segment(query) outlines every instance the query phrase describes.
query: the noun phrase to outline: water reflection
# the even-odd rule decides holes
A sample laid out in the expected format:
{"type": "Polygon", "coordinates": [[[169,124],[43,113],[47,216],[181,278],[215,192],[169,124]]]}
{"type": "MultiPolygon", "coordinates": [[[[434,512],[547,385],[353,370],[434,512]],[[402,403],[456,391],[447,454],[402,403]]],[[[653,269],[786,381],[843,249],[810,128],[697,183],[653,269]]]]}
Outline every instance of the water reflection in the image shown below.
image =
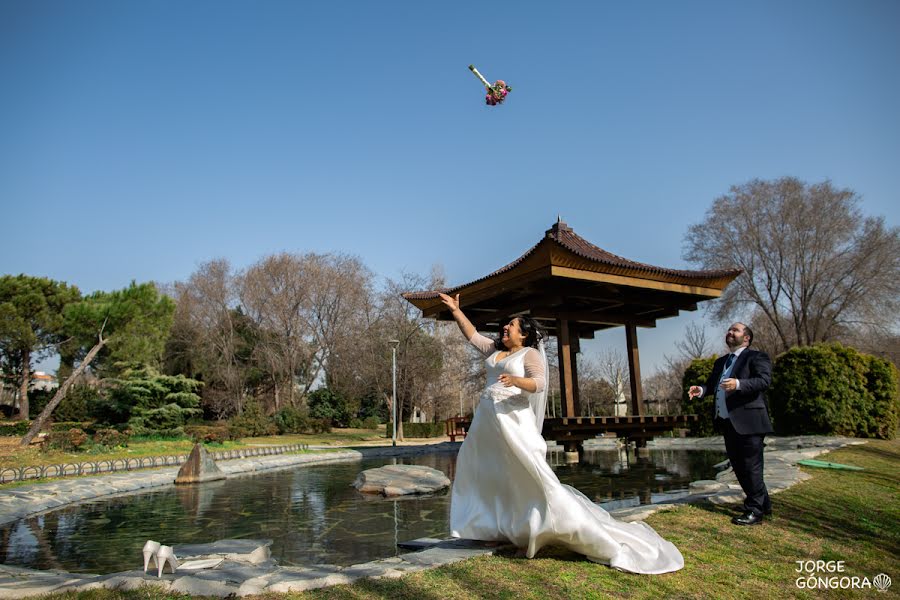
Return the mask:
{"type": "MultiPolygon", "coordinates": [[[[350,486],[360,470],[392,463],[426,465],[454,476],[455,453],[392,459],[368,459],[361,462],[330,464],[236,477],[195,486],[179,486],[83,504],[23,520],[0,529],[0,563],[44,569],[62,569],[74,572],[105,573],[137,568],[142,564],[140,550],[144,540],[153,539],[166,544],[204,543],[227,538],[272,538],[272,555],[281,565],[304,565],[326,563],[348,565],[397,554],[397,542],[418,538],[447,536],[450,497],[446,491],[431,497],[411,497],[390,501],[363,496],[350,486]]],[[[564,483],[574,486],[608,509],[663,501],[685,493],[690,480],[709,478],[716,472],[712,466],[724,458],[721,452],[695,451],[654,451],[645,459],[615,450],[588,450],[581,465],[565,465],[562,453],[549,453],[548,461],[564,483]]]]}

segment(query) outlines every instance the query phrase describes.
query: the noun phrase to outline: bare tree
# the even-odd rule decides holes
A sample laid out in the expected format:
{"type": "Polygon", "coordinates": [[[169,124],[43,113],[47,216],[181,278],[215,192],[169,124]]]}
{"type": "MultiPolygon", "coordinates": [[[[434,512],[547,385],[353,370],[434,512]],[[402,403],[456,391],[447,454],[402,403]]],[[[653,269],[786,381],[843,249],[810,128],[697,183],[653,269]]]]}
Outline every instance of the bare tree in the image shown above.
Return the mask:
{"type": "Polygon", "coordinates": [[[600,358],[589,358],[579,362],[578,382],[580,394],[581,410],[582,416],[607,415],[615,415],[616,395],[616,390],[613,383],[608,379],[609,370],[607,365],[601,365],[605,358],[602,354],[600,358]]]}
{"type": "Polygon", "coordinates": [[[900,334],[893,331],[884,331],[880,328],[875,330],[861,329],[854,332],[841,341],[866,353],[871,354],[892,362],[900,370],[900,334]]]}
{"type": "Polygon", "coordinates": [[[863,325],[871,327],[890,327],[895,321],[900,298],[900,228],[886,226],[882,217],[864,217],[859,210],[859,197],[850,189],[835,189],[829,181],[810,185],[793,178],[788,177],[772,181],[755,180],[731,188],[729,193],[716,199],[703,221],[690,227],[685,237],[685,259],[708,269],[740,267],[744,271],[725,292],[719,302],[710,305],[716,317],[723,320],[746,311],[749,306],[757,308],[776,334],[779,349],[837,339],[844,331],[863,325]]]}
{"type": "MultiPolygon", "coordinates": [[[[439,324],[432,320],[423,318],[417,308],[402,297],[402,292],[418,289],[434,289],[432,282],[423,277],[407,273],[399,280],[387,280],[381,299],[384,334],[400,341],[397,356],[397,378],[398,424],[402,424],[403,416],[415,406],[422,406],[432,403],[435,396],[441,393],[441,386],[445,385],[441,378],[444,348],[436,334],[439,324]]],[[[398,429],[398,435],[402,435],[402,425],[398,429]]]]}
{"type": "Polygon", "coordinates": [[[436,329],[435,338],[442,347],[442,361],[439,379],[443,384],[435,386],[433,395],[429,400],[430,414],[439,419],[444,419],[458,415],[462,416],[473,410],[483,384],[484,369],[483,365],[484,357],[476,351],[471,346],[461,335],[455,323],[440,323],[436,329]]]}
{"type": "Polygon", "coordinates": [[[244,383],[246,366],[242,364],[241,356],[242,344],[237,319],[239,315],[233,275],[228,260],[218,259],[203,264],[184,282],[175,283],[171,292],[176,302],[175,318],[167,351],[168,369],[201,378],[206,384],[203,391],[204,404],[216,414],[222,416],[241,412],[246,393],[244,383]]]}
{"type": "Polygon", "coordinates": [[[630,376],[627,358],[623,352],[614,349],[608,348],[599,353],[596,360],[597,369],[603,379],[611,386],[615,399],[615,409],[617,414],[628,409],[627,397],[629,396],[630,376]]]}
{"type": "MultiPolygon", "coordinates": [[[[661,415],[674,414],[680,400],[681,387],[680,378],[677,385],[673,386],[673,380],[677,371],[663,368],[657,370],[651,375],[643,380],[642,384],[645,400],[648,405],[648,413],[661,415]]],[[[684,368],[681,369],[679,377],[683,376],[684,368]]]]}
{"type": "Polygon", "coordinates": [[[295,381],[298,380],[306,392],[315,380],[313,365],[315,350],[312,331],[307,319],[311,290],[314,286],[308,268],[306,257],[285,253],[265,257],[247,269],[237,280],[241,304],[248,315],[263,333],[254,350],[258,360],[265,365],[265,370],[271,382],[274,410],[279,410],[283,403],[279,393],[282,388],[288,391],[288,404],[294,406],[295,381]]]}
{"type": "Polygon", "coordinates": [[[684,336],[676,342],[676,346],[682,358],[691,360],[703,358],[709,355],[711,348],[707,340],[705,327],[693,322],[686,325],[684,336]]]}
{"type": "Polygon", "coordinates": [[[357,312],[350,318],[337,338],[329,356],[326,367],[326,382],[328,387],[347,399],[361,398],[367,395],[380,396],[387,406],[391,379],[391,352],[389,342],[394,337],[387,331],[379,295],[370,290],[364,298],[357,312]]]}
{"type": "Polygon", "coordinates": [[[664,355],[664,364],[647,377],[642,380],[645,398],[649,404],[656,404],[657,412],[668,414],[678,409],[682,394],[682,380],[685,370],[690,364],[692,360],[707,357],[713,350],[707,338],[705,326],[695,323],[690,323],[686,326],[683,336],[674,344],[677,351],[676,355],[664,355]]]}
{"type": "Polygon", "coordinates": [[[306,269],[309,279],[309,300],[306,313],[306,321],[315,342],[315,365],[314,378],[329,370],[336,349],[358,342],[360,335],[366,335],[365,331],[360,330],[359,323],[369,323],[373,312],[372,297],[372,273],[357,257],[331,254],[323,255],[310,254],[305,257],[306,269]]]}
{"type": "Polygon", "coordinates": [[[289,405],[297,404],[297,394],[306,395],[314,384],[323,378],[330,383],[336,379],[328,374],[333,362],[335,372],[340,371],[339,360],[334,360],[336,351],[348,352],[355,340],[366,334],[361,324],[371,323],[371,273],[358,258],[344,255],[308,253],[301,255],[283,253],[264,258],[246,271],[240,279],[240,298],[247,313],[264,333],[255,351],[272,380],[275,411],[282,405],[278,390],[287,389],[289,405]]]}

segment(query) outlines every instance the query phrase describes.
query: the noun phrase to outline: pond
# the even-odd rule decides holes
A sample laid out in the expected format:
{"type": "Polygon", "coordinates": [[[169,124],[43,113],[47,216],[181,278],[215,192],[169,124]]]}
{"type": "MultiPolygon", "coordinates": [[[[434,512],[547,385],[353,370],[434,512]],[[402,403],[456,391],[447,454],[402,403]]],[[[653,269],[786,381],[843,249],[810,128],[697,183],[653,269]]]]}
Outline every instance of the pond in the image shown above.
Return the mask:
{"type": "MultiPolygon", "coordinates": [[[[350,565],[398,554],[397,543],[424,537],[448,536],[449,492],[427,497],[409,497],[397,500],[369,499],[350,486],[360,470],[393,463],[426,465],[441,470],[453,478],[456,453],[436,453],[412,457],[368,459],[361,461],[294,468],[235,477],[198,486],[169,486],[152,491],[89,502],[24,519],[0,529],[0,563],[38,569],[56,569],[84,573],[109,573],[142,567],[140,548],[148,538],[170,545],[206,543],[229,538],[273,539],[272,556],[281,565],[337,564],[350,565]]],[[[608,510],[664,501],[686,494],[690,481],[712,478],[724,454],[716,451],[654,450],[645,459],[614,450],[587,450],[583,464],[564,465],[561,453],[550,452],[548,459],[562,482],[576,487],[608,510]]]]}

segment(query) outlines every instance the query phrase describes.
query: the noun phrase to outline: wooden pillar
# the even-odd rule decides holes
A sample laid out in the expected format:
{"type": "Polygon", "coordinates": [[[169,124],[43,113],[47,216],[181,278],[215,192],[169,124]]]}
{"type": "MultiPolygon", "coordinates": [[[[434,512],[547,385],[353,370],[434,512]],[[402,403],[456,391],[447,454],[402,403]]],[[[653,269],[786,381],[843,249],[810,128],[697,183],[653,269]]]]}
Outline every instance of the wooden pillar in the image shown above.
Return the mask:
{"type": "Polygon", "coordinates": [[[644,407],[642,391],[640,368],[638,344],[636,326],[631,324],[625,324],[626,333],[627,351],[630,379],[630,384],[632,403],[632,415],[637,416],[644,416],[644,407]]]}
{"type": "Polygon", "coordinates": [[[580,399],[580,392],[578,380],[578,355],[580,352],[580,341],[578,328],[573,324],[570,329],[569,343],[570,347],[572,371],[572,379],[573,401],[574,416],[580,416],[582,412],[582,407],[580,399]]]}
{"type": "Polygon", "coordinates": [[[569,323],[567,319],[557,319],[558,361],[559,365],[562,417],[572,417],[577,416],[575,412],[575,400],[573,380],[573,371],[572,367],[573,363],[570,342],[570,334],[569,323]]]}

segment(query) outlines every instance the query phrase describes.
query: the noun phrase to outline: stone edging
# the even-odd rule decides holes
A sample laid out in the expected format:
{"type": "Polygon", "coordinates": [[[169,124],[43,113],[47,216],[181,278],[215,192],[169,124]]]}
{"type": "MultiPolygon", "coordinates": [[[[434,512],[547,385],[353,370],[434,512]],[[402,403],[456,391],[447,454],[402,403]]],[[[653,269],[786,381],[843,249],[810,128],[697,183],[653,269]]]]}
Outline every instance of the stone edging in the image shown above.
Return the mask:
{"type": "MultiPolygon", "coordinates": [[[[491,554],[511,546],[497,546],[469,540],[440,540],[428,538],[407,543],[406,547],[415,551],[397,556],[345,567],[330,565],[318,565],[307,567],[278,567],[269,557],[268,547],[272,540],[224,540],[211,544],[173,547],[183,565],[174,574],[164,573],[162,578],[136,570],[100,576],[75,574],[56,571],[34,571],[0,564],[0,598],[21,598],[55,592],[74,592],[100,588],[131,590],[148,585],[161,588],[165,592],[177,592],[195,595],[229,597],[273,592],[277,593],[298,592],[333,585],[348,584],[362,578],[398,578],[405,574],[456,562],[481,555],[491,554]],[[185,559],[195,562],[213,563],[211,568],[188,570],[191,564],[184,564],[185,559]],[[235,552],[234,545],[244,546],[235,552]]],[[[141,559],[138,553],[134,562],[139,565],[141,559]]]]}
{"type": "MultiPolygon", "coordinates": [[[[113,472],[181,465],[187,460],[188,454],[114,459],[73,463],[19,467],[0,467],[0,484],[30,479],[53,478],[69,476],[79,476],[113,472]]],[[[275,455],[306,450],[308,444],[291,444],[293,445],[269,446],[218,451],[209,453],[215,461],[241,459],[249,457],[275,455]]]]}
{"type": "MultiPolygon", "coordinates": [[[[174,548],[181,559],[213,559],[214,567],[196,571],[180,570],[172,575],[164,574],[162,580],[137,570],[100,576],[51,571],[38,571],[0,565],[0,598],[17,598],[54,592],[85,590],[100,587],[115,589],[133,589],[147,584],[161,586],[167,591],[216,596],[244,595],[274,592],[302,591],[325,586],[350,583],[361,578],[394,578],[407,573],[496,552],[501,548],[467,540],[422,539],[406,545],[416,550],[402,555],[347,567],[320,565],[309,567],[280,567],[268,558],[268,541],[257,541],[252,553],[236,553],[223,550],[220,546],[249,540],[227,540],[205,545],[174,548]],[[264,548],[266,561],[256,560],[264,548]]],[[[797,467],[796,461],[851,444],[863,444],[864,440],[805,436],[790,438],[768,438],[766,447],[765,479],[770,493],[775,494],[809,477],[797,467]]],[[[713,480],[694,482],[689,495],[670,503],[629,508],[611,511],[612,516],[626,522],[642,520],[653,513],[687,503],[707,501],[719,504],[741,502],[743,495],[731,469],[726,468],[713,480]]],[[[452,449],[459,445],[443,443],[430,447],[377,448],[345,451],[326,455],[298,455],[263,459],[222,466],[223,471],[232,474],[317,463],[360,459],[364,455],[404,455],[452,449]]],[[[10,491],[22,493],[11,501],[0,495],[0,524],[31,514],[90,499],[73,488],[66,493],[58,490],[38,499],[38,488],[52,488],[54,483],[10,491]],[[14,503],[27,504],[27,509],[14,510],[14,503]]],[[[128,490],[122,481],[106,481],[102,495],[115,495],[171,483],[176,469],[164,469],[128,490]]],[[[659,440],[651,445],[658,449],[717,449],[725,445],[721,438],[659,440]]],[[[56,483],[61,484],[128,477],[125,473],[56,483]]],[[[133,473],[130,478],[142,478],[143,474],[133,473]]],[[[719,466],[728,467],[726,460],[719,466]]]]}

